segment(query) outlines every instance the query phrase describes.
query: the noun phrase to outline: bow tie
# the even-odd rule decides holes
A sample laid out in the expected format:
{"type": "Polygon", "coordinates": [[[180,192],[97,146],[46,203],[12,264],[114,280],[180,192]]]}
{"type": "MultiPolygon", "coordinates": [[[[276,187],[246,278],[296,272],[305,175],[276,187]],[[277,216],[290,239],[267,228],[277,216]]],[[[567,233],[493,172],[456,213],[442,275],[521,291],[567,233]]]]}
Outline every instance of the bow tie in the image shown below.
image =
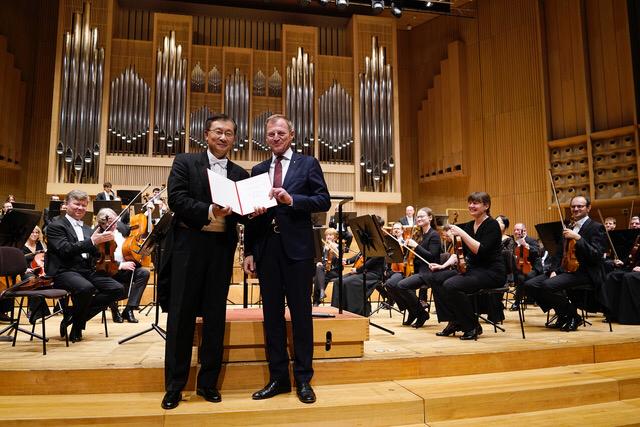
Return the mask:
{"type": "Polygon", "coordinates": [[[218,165],[222,168],[225,169],[227,168],[227,164],[228,160],[227,158],[221,159],[214,158],[214,159],[210,161],[210,165],[213,169],[213,166],[217,164],[218,165]]]}
{"type": "Polygon", "coordinates": [[[76,220],[75,223],[75,225],[78,225],[79,227],[83,227],[83,221],[76,220]]]}

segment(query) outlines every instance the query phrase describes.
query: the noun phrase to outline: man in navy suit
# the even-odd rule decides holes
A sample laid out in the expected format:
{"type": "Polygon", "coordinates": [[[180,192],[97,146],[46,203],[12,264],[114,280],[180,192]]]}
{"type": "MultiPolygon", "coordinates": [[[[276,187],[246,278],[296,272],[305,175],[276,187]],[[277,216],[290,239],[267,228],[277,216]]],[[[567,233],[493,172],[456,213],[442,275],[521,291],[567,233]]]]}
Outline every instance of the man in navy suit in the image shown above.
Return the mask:
{"type": "Polygon", "coordinates": [[[71,190],[64,201],[67,207],[66,214],[51,222],[47,228],[48,248],[45,258],[45,269],[49,275],[54,277],[54,287],[70,291],[73,303],[73,310],[67,309],[60,326],[60,333],[64,338],[68,324],[73,323],[69,338],[73,343],[82,340],[82,332],[88,320],[111,303],[124,297],[124,286],[112,278],[95,272],[97,252],[97,245],[115,240],[112,231],[103,232],[98,228],[94,231],[88,226],[84,225],[82,221],[87,209],[89,198],[86,192],[79,190],[71,190]]]}
{"type": "Polygon", "coordinates": [[[252,176],[268,172],[273,183],[272,196],[277,199],[278,205],[266,211],[262,208],[255,210],[258,216],[249,222],[245,236],[245,254],[244,269],[248,272],[257,271],[263,300],[264,323],[271,381],[263,388],[252,395],[253,399],[265,399],[291,390],[288,367],[289,361],[286,344],[285,297],[291,316],[293,336],[294,358],[293,370],[299,399],[304,403],[313,403],[317,399],[310,384],[313,373],[312,363],[313,351],[313,329],[311,313],[311,294],[314,271],[314,244],[312,228],[311,213],[327,211],[330,207],[329,194],[319,162],[315,158],[295,153],[291,149],[294,132],[292,123],[283,115],[273,115],[266,120],[266,141],[272,152],[272,158],[257,165],[252,169],[252,176]]]}
{"type": "MultiPolygon", "coordinates": [[[[212,202],[207,169],[236,182],[250,176],[244,169],[227,159],[227,154],[233,147],[237,125],[231,118],[221,113],[206,119],[205,136],[208,147],[206,152],[176,155],[168,180],[168,198],[170,207],[174,213],[172,238],[168,238],[168,259],[163,259],[162,277],[170,277],[169,284],[167,339],[165,353],[165,395],[162,402],[163,409],[172,409],[178,406],[181,399],[181,392],[187,382],[190,368],[196,315],[202,315],[203,323],[200,359],[201,365],[197,380],[197,394],[211,402],[221,402],[221,396],[217,389],[217,382],[222,362],[226,312],[226,301],[232,274],[233,261],[238,239],[236,225],[241,216],[233,213],[230,207],[222,207],[212,202]]],[[[159,295],[166,290],[159,288],[159,295]]]]}

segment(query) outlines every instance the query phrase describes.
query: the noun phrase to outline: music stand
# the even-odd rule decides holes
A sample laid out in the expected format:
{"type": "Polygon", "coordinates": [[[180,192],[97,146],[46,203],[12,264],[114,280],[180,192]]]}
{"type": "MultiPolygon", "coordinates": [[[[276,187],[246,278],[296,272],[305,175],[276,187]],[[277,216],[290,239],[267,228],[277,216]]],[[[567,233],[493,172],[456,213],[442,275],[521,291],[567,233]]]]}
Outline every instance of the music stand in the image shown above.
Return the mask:
{"type": "Polygon", "coordinates": [[[49,203],[48,218],[46,218],[50,221],[61,214],[61,208],[64,202],[61,200],[51,200],[49,203]]]}
{"type": "Polygon", "coordinates": [[[327,223],[327,212],[315,212],[317,213],[312,213],[311,216],[312,224],[314,228],[325,227],[327,223]]]}
{"type": "MultiPolygon", "coordinates": [[[[154,255],[154,273],[153,296],[153,301],[149,304],[155,305],[155,321],[147,329],[125,338],[118,341],[120,345],[135,338],[143,335],[151,331],[156,331],[166,341],[166,331],[159,326],[159,305],[156,301],[157,271],[161,263],[161,249],[158,247],[166,235],[170,228],[173,217],[173,212],[167,212],[156,225],[141,247],[139,253],[144,256],[149,256],[152,252],[154,255]]],[[[145,308],[143,307],[140,312],[145,308]]]]}
{"type": "Polygon", "coordinates": [[[627,230],[614,230],[609,232],[610,237],[616,252],[620,260],[626,264],[637,235],[640,233],[640,230],[636,229],[629,229],[627,230]]]}
{"type": "MultiPolygon", "coordinates": [[[[372,313],[367,313],[366,274],[366,264],[367,256],[372,257],[387,257],[387,252],[380,228],[373,215],[366,215],[364,216],[356,217],[350,220],[350,226],[362,255],[364,262],[362,276],[363,306],[363,310],[365,317],[369,317],[372,313]]],[[[395,335],[393,331],[376,324],[369,319],[369,324],[388,333],[395,335]]]]}
{"type": "Polygon", "coordinates": [[[13,209],[33,210],[35,210],[35,206],[37,206],[33,203],[16,202],[12,202],[13,209]]]}
{"type": "Polygon", "coordinates": [[[100,210],[104,208],[108,208],[112,209],[115,213],[119,215],[123,210],[122,206],[122,202],[119,200],[93,200],[93,211],[97,214],[100,210]]]}
{"type": "Polygon", "coordinates": [[[125,205],[125,206],[129,204],[134,198],[135,196],[135,202],[139,202],[138,203],[142,202],[142,199],[139,191],[137,190],[118,190],[117,192],[117,196],[121,199],[121,203],[125,205]]]}
{"type": "Polygon", "coordinates": [[[563,224],[559,221],[537,224],[536,223],[535,227],[539,237],[550,256],[552,256],[557,259],[561,259],[563,250],[562,242],[563,234],[563,224]]]}
{"type": "MultiPolygon", "coordinates": [[[[384,244],[386,251],[385,264],[400,263],[404,263],[404,254],[402,249],[400,245],[397,240],[390,236],[386,234],[383,235],[384,244]]],[[[384,303],[389,310],[393,310],[399,313],[404,315],[404,313],[393,306],[393,304],[389,304],[386,300],[384,303]]],[[[382,304],[378,304],[380,305],[369,315],[371,316],[376,313],[382,309],[382,304]]]]}
{"type": "Polygon", "coordinates": [[[24,209],[13,209],[4,216],[0,222],[0,246],[8,246],[22,249],[29,236],[40,220],[42,213],[39,211],[24,209]]]}

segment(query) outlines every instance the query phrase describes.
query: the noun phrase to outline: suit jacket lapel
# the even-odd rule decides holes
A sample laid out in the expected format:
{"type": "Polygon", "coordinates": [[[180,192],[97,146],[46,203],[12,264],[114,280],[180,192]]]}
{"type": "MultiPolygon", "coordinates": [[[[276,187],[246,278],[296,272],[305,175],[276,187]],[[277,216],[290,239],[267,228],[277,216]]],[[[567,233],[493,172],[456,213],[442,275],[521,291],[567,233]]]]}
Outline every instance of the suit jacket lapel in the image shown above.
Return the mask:
{"type": "MultiPolygon", "coordinates": [[[[66,217],[63,217],[62,220],[65,226],[66,227],[71,240],[77,242],[78,240],[77,235],[73,226],[70,222],[66,217]]],[[[84,235],[84,230],[83,233],[84,235]]]]}
{"type": "Polygon", "coordinates": [[[290,183],[294,176],[297,172],[300,162],[301,155],[294,152],[290,161],[285,178],[282,186],[286,189],[288,184],[290,183]]]}
{"type": "Polygon", "coordinates": [[[206,149],[196,157],[195,165],[196,171],[199,171],[197,175],[201,178],[201,187],[207,202],[211,203],[211,192],[209,184],[208,174],[207,170],[209,169],[209,162],[208,157],[206,149]]]}

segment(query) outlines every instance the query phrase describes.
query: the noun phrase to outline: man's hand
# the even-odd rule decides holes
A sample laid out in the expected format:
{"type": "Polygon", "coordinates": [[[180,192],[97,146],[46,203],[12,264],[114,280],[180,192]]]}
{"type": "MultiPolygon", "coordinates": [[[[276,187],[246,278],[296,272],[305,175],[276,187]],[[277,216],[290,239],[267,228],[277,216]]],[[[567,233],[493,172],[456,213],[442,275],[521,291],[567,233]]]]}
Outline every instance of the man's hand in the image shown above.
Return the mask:
{"type": "Polygon", "coordinates": [[[255,273],[256,266],[252,255],[250,255],[244,258],[243,267],[244,271],[248,274],[252,274],[255,273]]]}
{"type": "Polygon", "coordinates": [[[619,259],[614,259],[613,261],[614,265],[619,267],[624,265],[624,262],[619,259]]]}
{"type": "Polygon", "coordinates": [[[215,217],[224,217],[229,215],[232,213],[232,209],[230,206],[222,207],[218,205],[214,204],[213,205],[212,212],[215,217]]]}
{"type": "Polygon", "coordinates": [[[259,207],[254,207],[254,212],[248,215],[249,219],[251,219],[255,217],[264,214],[266,211],[267,213],[267,208],[261,206],[259,207]]]}
{"type": "Polygon", "coordinates": [[[554,271],[552,272],[551,272],[549,277],[552,278],[556,276],[558,274],[554,271]]]}
{"type": "Polygon", "coordinates": [[[431,271],[438,271],[443,269],[444,268],[443,265],[435,263],[428,263],[428,266],[431,271]]]}
{"type": "Polygon", "coordinates": [[[581,236],[577,233],[572,230],[573,229],[566,228],[563,232],[563,236],[566,238],[576,240],[576,241],[581,239],[581,236]]]}
{"type": "Polygon", "coordinates": [[[418,246],[418,244],[415,240],[411,239],[409,239],[405,241],[405,245],[412,249],[413,249],[418,246]]]}
{"type": "Polygon", "coordinates": [[[293,199],[285,189],[281,187],[277,188],[272,188],[269,194],[269,197],[274,198],[281,204],[290,205],[293,203],[293,199]]]}
{"type": "Polygon", "coordinates": [[[135,262],[129,261],[124,261],[119,264],[119,270],[123,270],[134,271],[136,267],[136,266],[135,262]]]}
{"type": "Polygon", "coordinates": [[[112,231],[110,231],[100,232],[98,228],[97,228],[91,237],[91,240],[94,245],[96,245],[110,241],[114,241],[114,235],[112,231]]]}

